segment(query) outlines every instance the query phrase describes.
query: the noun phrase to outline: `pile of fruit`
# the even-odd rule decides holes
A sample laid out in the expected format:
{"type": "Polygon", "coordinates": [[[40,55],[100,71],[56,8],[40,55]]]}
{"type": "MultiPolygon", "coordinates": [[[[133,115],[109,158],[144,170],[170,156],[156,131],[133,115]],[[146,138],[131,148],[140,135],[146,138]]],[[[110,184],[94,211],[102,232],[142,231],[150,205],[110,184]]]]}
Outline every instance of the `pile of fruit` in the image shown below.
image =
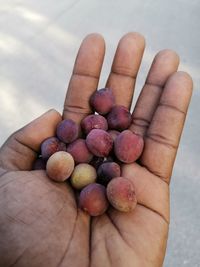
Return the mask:
{"type": "Polygon", "coordinates": [[[41,145],[41,156],[34,164],[34,169],[46,169],[47,176],[56,182],[62,182],[69,179],[73,188],[79,191],[79,206],[86,211],[92,216],[97,216],[103,214],[107,209],[110,203],[116,209],[120,211],[127,212],[134,209],[137,202],[133,183],[128,179],[121,176],[121,165],[124,163],[131,163],[137,160],[142,152],[144,143],[142,137],[128,130],[131,124],[131,115],[129,111],[126,107],[119,105],[115,105],[115,100],[111,89],[104,88],[95,92],[90,99],[90,105],[95,113],[84,118],[81,123],[81,134],[79,127],[73,120],[66,119],[57,124],[56,137],[47,138],[41,145]]]}

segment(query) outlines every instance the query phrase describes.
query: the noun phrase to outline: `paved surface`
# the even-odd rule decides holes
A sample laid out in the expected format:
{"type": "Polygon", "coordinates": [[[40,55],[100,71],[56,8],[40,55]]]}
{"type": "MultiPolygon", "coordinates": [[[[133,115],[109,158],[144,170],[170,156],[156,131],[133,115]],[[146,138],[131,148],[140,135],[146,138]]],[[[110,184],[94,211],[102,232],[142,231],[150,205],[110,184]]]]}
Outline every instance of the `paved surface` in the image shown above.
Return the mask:
{"type": "Polygon", "coordinates": [[[200,126],[199,121],[200,107],[199,103],[200,97],[200,92],[198,87],[200,83],[199,73],[200,69],[200,36],[199,29],[200,21],[199,17],[200,5],[199,0],[170,0],[166,1],[132,0],[127,1],[113,0],[108,1],[88,0],[83,1],[67,0],[54,1],[50,0],[39,1],[29,0],[0,0],[0,130],[0,144],[11,133],[48,109],[53,107],[61,111],[66,88],[70,75],[76,53],[81,41],[85,35],[91,32],[99,32],[105,37],[107,44],[107,52],[100,85],[103,86],[108,72],[117,42],[122,35],[129,31],[139,31],[146,37],[147,47],[138,80],[136,94],[138,94],[154,55],[163,48],[172,48],[178,52],[182,62],[180,69],[187,71],[193,76],[195,88],[192,101],[174,170],[171,187],[171,220],[170,231],[165,267],[180,267],[184,266],[193,267],[200,266],[200,177],[199,159],[200,145],[200,126]]]}

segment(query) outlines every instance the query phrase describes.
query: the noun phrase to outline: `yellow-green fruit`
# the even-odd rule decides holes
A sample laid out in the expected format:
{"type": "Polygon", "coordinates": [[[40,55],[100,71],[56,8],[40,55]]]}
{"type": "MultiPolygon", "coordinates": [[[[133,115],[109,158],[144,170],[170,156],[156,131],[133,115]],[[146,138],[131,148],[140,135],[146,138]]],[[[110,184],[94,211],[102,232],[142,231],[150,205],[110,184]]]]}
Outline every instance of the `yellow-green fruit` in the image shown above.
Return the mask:
{"type": "Polygon", "coordinates": [[[96,181],[97,175],[96,171],[94,167],[86,163],[80,163],[75,167],[73,172],[71,176],[71,182],[72,186],[76,189],[81,189],[91,183],[93,183],[96,181]]]}
{"type": "Polygon", "coordinates": [[[47,163],[46,168],[47,175],[53,180],[58,182],[62,182],[69,178],[74,168],[74,160],[72,156],[67,152],[63,151],[60,151],[55,153],[48,159],[47,163]]]}

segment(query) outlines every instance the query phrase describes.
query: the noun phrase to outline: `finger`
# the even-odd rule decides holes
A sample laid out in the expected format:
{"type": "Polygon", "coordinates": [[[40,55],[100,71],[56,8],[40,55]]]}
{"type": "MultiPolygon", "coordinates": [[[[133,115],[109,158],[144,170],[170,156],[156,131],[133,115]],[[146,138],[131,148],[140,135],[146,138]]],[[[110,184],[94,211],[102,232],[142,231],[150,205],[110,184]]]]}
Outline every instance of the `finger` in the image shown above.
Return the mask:
{"type": "Polygon", "coordinates": [[[54,110],[50,110],[24,127],[13,134],[8,139],[0,149],[0,167],[9,170],[28,170],[32,169],[32,165],[38,154],[40,150],[40,146],[43,140],[47,138],[55,135],[56,128],[57,124],[62,120],[61,116],[58,112],[54,110]]]}
{"type": "Polygon", "coordinates": [[[156,177],[145,168],[139,165],[135,162],[134,163],[122,165],[122,176],[127,178],[132,181],[135,187],[135,190],[137,199],[137,203],[146,207],[150,209],[158,214],[167,222],[169,222],[169,186],[160,179],[156,177]]]}
{"type": "Polygon", "coordinates": [[[119,42],[113,62],[110,74],[107,81],[106,87],[110,88],[113,90],[116,100],[116,104],[125,106],[130,109],[134,90],[135,82],[140,65],[142,58],[145,46],[145,42],[144,37],[137,33],[129,33],[122,37],[122,38],[119,42]]]}
{"type": "Polygon", "coordinates": [[[184,123],[186,115],[192,92],[192,80],[190,76],[186,73],[182,72],[177,72],[170,77],[165,86],[157,108],[153,117],[152,121],[148,130],[145,137],[145,148],[141,158],[141,164],[149,170],[167,182],[169,182],[178,146],[184,123]]]}
{"type": "Polygon", "coordinates": [[[105,44],[103,38],[98,34],[89,34],[83,41],[78,52],[73,71],[70,81],[64,105],[63,118],[68,118],[73,120],[79,124],[82,119],[88,114],[92,112],[89,103],[89,99],[92,94],[97,88],[100,74],[103,62],[105,51],[105,44]]]}
{"type": "Polygon", "coordinates": [[[134,132],[143,136],[145,133],[152,119],[154,113],[157,106],[165,84],[170,75],[177,71],[179,63],[179,57],[174,51],[170,50],[163,50],[158,53],[155,57],[151,67],[144,86],[142,90],[138,99],[132,115],[132,124],[130,129],[134,132]]]}

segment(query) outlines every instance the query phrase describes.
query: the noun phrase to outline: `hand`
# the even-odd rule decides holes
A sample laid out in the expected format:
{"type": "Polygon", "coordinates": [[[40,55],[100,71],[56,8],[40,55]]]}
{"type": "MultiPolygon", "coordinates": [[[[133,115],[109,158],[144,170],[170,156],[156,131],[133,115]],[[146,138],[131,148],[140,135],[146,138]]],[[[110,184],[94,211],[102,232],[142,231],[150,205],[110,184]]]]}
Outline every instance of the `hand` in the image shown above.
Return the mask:
{"type": "MultiPolygon", "coordinates": [[[[133,112],[133,121],[131,130],[144,136],[145,142],[145,148],[139,162],[123,166],[123,176],[127,177],[134,182],[138,201],[136,209],[130,213],[122,213],[112,209],[102,216],[92,218],[78,208],[76,202],[74,194],[68,183],[56,183],[47,178],[45,171],[32,171],[31,167],[39,151],[41,142],[46,138],[54,135],[57,123],[62,119],[60,114],[54,110],[49,111],[12,135],[0,149],[0,165],[1,169],[0,186],[0,266],[35,266],[46,267],[65,266],[84,267],[88,266],[97,267],[106,267],[110,266],[121,267],[153,267],[162,266],[166,248],[169,223],[169,182],[186,114],[192,91],[192,80],[188,74],[177,71],[179,59],[175,52],[168,50],[163,50],[156,55],[151,67],[145,83],[133,112]]],[[[91,112],[88,101],[91,95],[97,87],[104,56],[105,45],[102,37],[93,33],[85,38],[80,48],[69,85],[64,106],[63,117],[72,119],[79,123],[81,119],[91,112]]],[[[116,102],[130,108],[136,78],[145,46],[143,37],[136,33],[129,33],[120,40],[106,86],[112,88],[116,98],[116,102]]]]}

